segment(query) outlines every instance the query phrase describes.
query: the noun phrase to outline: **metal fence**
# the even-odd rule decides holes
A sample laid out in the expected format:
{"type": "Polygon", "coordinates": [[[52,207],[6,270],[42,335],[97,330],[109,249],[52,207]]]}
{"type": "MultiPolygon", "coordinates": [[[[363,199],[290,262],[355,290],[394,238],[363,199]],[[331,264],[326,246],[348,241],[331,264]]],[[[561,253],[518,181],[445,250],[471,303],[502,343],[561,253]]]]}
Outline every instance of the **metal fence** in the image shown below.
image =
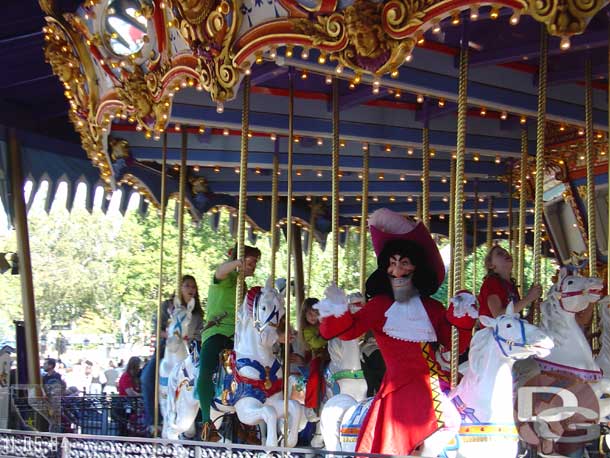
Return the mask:
{"type": "Polygon", "coordinates": [[[77,396],[51,396],[42,398],[30,397],[21,390],[11,390],[11,408],[15,421],[11,426],[16,429],[46,431],[60,433],[70,433],[112,436],[124,436],[145,437],[147,429],[144,423],[143,406],[141,396],[123,396],[103,394],[84,394],[77,396]]]}

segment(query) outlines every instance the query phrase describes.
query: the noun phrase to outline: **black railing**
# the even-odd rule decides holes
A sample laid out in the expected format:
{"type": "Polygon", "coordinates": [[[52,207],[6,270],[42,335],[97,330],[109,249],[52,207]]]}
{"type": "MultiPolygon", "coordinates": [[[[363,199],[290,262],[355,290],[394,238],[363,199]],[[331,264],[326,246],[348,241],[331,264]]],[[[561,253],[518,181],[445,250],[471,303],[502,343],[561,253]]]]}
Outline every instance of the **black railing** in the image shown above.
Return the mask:
{"type": "Polygon", "coordinates": [[[67,433],[118,436],[144,437],[148,433],[144,422],[142,398],[138,396],[123,396],[104,394],[82,394],[77,396],[45,397],[41,398],[29,397],[21,390],[14,390],[11,395],[11,408],[18,422],[13,427],[20,429],[67,433]]]}

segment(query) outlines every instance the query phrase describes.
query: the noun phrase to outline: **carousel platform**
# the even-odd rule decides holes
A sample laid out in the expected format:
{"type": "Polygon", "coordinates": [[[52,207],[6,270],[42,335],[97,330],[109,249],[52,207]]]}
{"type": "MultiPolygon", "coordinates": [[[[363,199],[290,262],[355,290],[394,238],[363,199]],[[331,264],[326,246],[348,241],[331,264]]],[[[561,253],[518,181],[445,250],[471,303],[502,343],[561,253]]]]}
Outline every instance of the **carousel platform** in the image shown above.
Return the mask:
{"type": "Polygon", "coordinates": [[[0,457],[43,458],[79,458],[90,457],[103,458],[142,457],[175,458],[253,458],[257,457],[276,458],[308,458],[332,456],[358,456],[358,458],[370,458],[381,457],[385,455],[332,452],[318,449],[267,447],[239,444],[209,443],[194,441],[170,441],[159,439],[128,437],[98,436],[82,434],[67,434],[32,432],[0,429],[0,457]]]}

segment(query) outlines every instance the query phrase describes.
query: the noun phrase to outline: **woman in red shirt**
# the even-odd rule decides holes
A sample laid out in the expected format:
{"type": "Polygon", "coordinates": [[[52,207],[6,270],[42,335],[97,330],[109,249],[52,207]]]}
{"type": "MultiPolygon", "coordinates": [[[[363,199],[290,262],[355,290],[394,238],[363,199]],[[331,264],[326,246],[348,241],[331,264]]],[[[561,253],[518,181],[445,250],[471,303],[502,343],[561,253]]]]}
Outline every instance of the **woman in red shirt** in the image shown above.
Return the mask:
{"type": "Polygon", "coordinates": [[[540,285],[533,285],[524,298],[520,299],[517,287],[514,280],[511,276],[513,261],[511,254],[499,245],[494,245],[490,250],[485,258],[485,266],[488,270],[478,295],[479,307],[479,315],[486,315],[494,318],[504,313],[509,302],[512,301],[514,305],[514,311],[519,314],[523,308],[540,298],[542,290],[540,285]]]}
{"type": "Polygon", "coordinates": [[[126,370],[121,376],[118,383],[118,394],[122,396],[140,396],[140,366],[141,362],[140,357],[134,356],[129,359],[126,370]]]}

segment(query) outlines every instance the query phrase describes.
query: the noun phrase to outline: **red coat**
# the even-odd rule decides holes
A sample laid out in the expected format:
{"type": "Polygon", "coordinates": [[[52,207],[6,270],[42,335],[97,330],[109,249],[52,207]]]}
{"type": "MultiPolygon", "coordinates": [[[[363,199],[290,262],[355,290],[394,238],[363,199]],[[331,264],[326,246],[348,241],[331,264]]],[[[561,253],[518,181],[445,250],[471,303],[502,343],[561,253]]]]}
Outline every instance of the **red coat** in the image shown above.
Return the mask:
{"type": "MultiPolygon", "coordinates": [[[[320,329],[323,336],[328,339],[337,336],[343,340],[352,340],[369,330],[373,331],[387,368],[381,386],[361,427],[356,452],[408,455],[425,439],[444,425],[443,415],[439,408],[436,412],[433,403],[433,391],[438,392],[439,378],[445,378],[434,358],[434,350],[430,344],[404,341],[391,337],[384,333],[383,328],[386,320],[385,313],[394,302],[389,296],[376,296],[366,304],[364,308],[354,314],[347,312],[340,317],[327,317],[322,320],[320,329]]],[[[439,342],[450,348],[451,336],[451,324],[448,320],[453,318],[443,307],[440,302],[430,298],[421,298],[439,342]]],[[[466,350],[471,334],[470,329],[460,329],[460,351],[466,350]]],[[[474,324],[474,320],[470,319],[470,328],[474,324]]]]}

